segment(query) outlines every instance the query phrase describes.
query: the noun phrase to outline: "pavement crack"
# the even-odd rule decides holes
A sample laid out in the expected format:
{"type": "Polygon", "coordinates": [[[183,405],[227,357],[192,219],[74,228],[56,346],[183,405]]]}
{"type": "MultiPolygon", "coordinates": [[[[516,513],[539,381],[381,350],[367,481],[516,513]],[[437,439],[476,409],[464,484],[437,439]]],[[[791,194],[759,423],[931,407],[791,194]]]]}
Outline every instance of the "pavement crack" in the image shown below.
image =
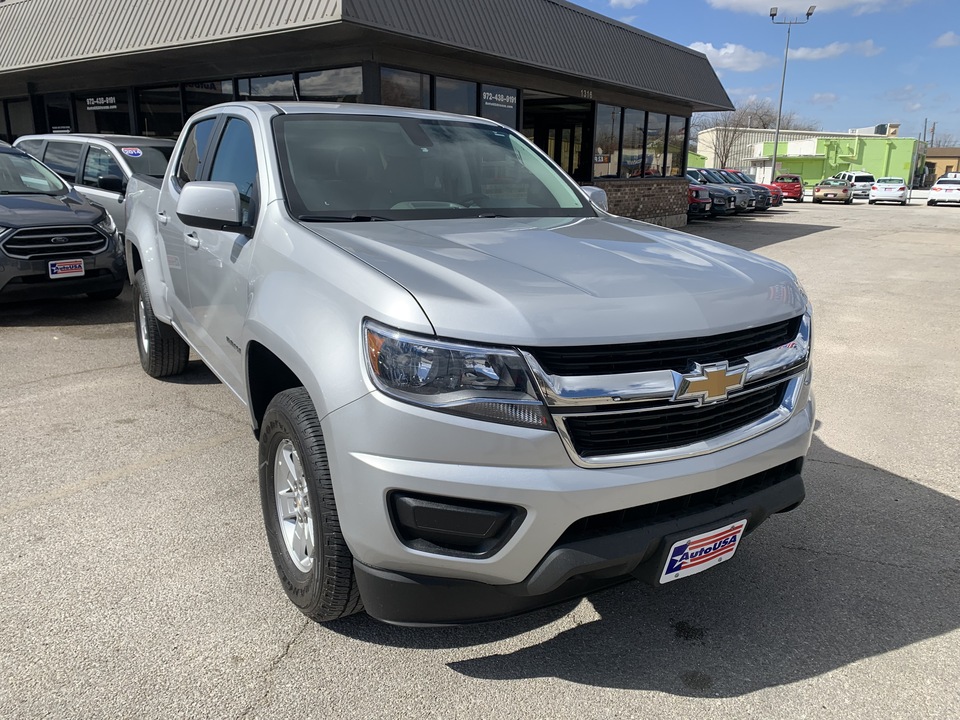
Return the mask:
{"type": "MultiPolygon", "coordinates": [[[[781,545],[781,549],[799,552],[809,555],[841,558],[845,560],[850,560],[859,562],[863,564],[868,564],[908,571],[916,570],[917,566],[911,563],[899,564],[900,563],[887,562],[873,558],[869,558],[856,554],[822,550],[801,546],[785,545],[781,545]]],[[[944,570],[952,574],[960,574],[960,568],[940,568],[940,573],[944,570]]]]}
{"type": "Polygon", "coordinates": [[[279,668],[281,664],[288,656],[293,647],[299,639],[303,636],[307,629],[312,623],[309,619],[305,619],[299,628],[284,646],[281,651],[270,663],[265,674],[268,680],[266,685],[258,698],[250,703],[240,714],[236,716],[235,720],[243,720],[250,717],[252,713],[259,707],[265,705],[272,692],[272,684],[268,681],[279,668]]]}

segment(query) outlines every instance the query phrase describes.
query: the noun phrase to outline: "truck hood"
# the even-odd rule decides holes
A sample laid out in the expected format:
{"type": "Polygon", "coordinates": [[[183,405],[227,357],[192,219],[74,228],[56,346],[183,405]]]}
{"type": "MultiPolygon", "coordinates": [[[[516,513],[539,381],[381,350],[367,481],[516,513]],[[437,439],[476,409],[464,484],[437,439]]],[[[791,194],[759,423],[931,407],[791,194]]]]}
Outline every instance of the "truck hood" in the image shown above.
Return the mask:
{"type": "Polygon", "coordinates": [[[103,210],[85,201],[74,193],[56,196],[42,195],[0,195],[0,226],[15,227],[19,228],[46,225],[92,224],[98,222],[103,214],[103,210]]]}
{"type": "Polygon", "coordinates": [[[719,333],[772,323],[801,313],[807,302],[792,273],[774,261],[721,244],[655,226],[620,218],[474,218],[450,220],[368,222],[345,225],[305,223],[307,227],[393,279],[417,299],[439,336],[501,344],[526,345],[563,345],[628,342],[719,333]]]}

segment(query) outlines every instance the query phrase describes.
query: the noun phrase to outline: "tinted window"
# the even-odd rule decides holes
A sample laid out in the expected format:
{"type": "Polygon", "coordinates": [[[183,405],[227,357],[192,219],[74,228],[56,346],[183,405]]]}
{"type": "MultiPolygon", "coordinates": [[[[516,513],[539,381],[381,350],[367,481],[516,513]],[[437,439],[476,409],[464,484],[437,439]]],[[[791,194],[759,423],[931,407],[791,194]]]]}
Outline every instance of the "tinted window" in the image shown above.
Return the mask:
{"type": "Polygon", "coordinates": [[[124,144],[116,146],[119,152],[123,154],[133,173],[149,175],[155,177],[163,177],[173,150],[173,145],[150,145],[140,144],[133,146],[124,144]]]}
{"type": "Polygon", "coordinates": [[[856,182],[870,182],[870,183],[874,182],[874,176],[867,174],[856,175],[853,181],[856,182]]]}
{"type": "Polygon", "coordinates": [[[26,140],[17,144],[17,148],[35,157],[39,158],[41,149],[43,144],[43,140],[26,140]]]}
{"type": "Polygon", "coordinates": [[[477,83],[448,78],[437,77],[435,81],[435,106],[437,110],[475,116],[477,112],[477,83]]]}
{"type": "Polygon", "coordinates": [[[190,128],[188,137],[184,143],[178,166],[176,178],[179,186],[198,179],[200,170],[200,164],[206,151],[215,122],[215,118],[207,118],[197,123],[190,128]]]}
{"type": "Polygon", "coordinates": [[[243,225],[251,225],[255,222],[256,209],[255,205],[257,174],[257,166],[255,145],[252,130],[245,121],[235,118],[229,118],[215,155],[210,176],[211,181],[227,182],[232,183],[238,188],[243,212],[243,225]]]}
{"type": "Polygon", "coordinates": [[[430,97],[429,76],[424,74],[387,68],[381,68],[381,100],[383,104],[406,107],[421,108],[428,108],[430,104],[430,97]]]}
{"type": "Polygon", "coordinates": [[[44,158],[45,163],[62,177],[70,182],[74,182],[76,178],[76,171],[82,144],[52,141],[47,143],[44,158]]]}
{"type": "Polygon", "coordinates": [[[108,152],[100,148],[91,146],[88,150],[84,163],[81,183],[87,186],[96,187],[98,183],[98,177],[113,176],[123,179],[124,176],[119,166],[108,152]]]}
{"type": "Polygon", "coordinates": [[[303,73],[299,74],[300,92],[302,99],[320,100],[332,102],[360,102],[362,95],[362,71],[360,67],[348,67],[303,73]]]}

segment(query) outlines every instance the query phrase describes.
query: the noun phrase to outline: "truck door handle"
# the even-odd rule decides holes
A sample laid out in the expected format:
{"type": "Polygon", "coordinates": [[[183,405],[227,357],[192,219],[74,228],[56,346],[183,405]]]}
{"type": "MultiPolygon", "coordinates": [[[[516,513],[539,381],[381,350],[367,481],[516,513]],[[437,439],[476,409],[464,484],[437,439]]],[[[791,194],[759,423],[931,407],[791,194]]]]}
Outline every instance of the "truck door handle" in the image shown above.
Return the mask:
{"type": "Polygon", "coordinates": [[[198,236],[193,232],[184,234],[185,244],[193,248],[200,248],[200,240],[198,236]]]}
{"type": "Polygon", "coordinates": [[[169,219],[167,215],[162,211],[158,211],[157,214],[158,220],[161,225],[166,225],[169,219]]]}

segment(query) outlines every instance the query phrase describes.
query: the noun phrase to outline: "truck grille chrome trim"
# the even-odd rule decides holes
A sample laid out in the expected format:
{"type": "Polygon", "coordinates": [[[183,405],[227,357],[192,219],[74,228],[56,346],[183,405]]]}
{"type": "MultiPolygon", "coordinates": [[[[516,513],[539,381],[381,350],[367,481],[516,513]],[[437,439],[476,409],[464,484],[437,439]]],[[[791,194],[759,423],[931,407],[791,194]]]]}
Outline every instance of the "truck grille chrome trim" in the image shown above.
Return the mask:
{"type": "Polygon", "coordinates": [[[109,238],[92,226],[75,225],[77,226],[53,226],[16,229],[4,238],[0,244],[3,253],[11,258],[27,260],[44,259],[54,259],[66,257],[91,256],[105,251],[109,238]]]}
{"type": "MultiPolygon", "coordinates": [[[[684,374],[674,369],[578,377],[547,374],[536,358],[537,350],[523,351],[571,459],[580,467],[593,468],[645,464],[708,454],[743,442],[784,424],[796,411],[808,380],[812,322],[807,315],[796,319],[796,337],[775,347],[739,356],[734,349],[728,361],[746,369],[741,387],[731,380],[730,392],[716,401],[680,392],[703,367],[696,359],[690,360],[693,372],[684,374]]],[[[712,366],[727,368],[726,360],[712,366]]]]}

